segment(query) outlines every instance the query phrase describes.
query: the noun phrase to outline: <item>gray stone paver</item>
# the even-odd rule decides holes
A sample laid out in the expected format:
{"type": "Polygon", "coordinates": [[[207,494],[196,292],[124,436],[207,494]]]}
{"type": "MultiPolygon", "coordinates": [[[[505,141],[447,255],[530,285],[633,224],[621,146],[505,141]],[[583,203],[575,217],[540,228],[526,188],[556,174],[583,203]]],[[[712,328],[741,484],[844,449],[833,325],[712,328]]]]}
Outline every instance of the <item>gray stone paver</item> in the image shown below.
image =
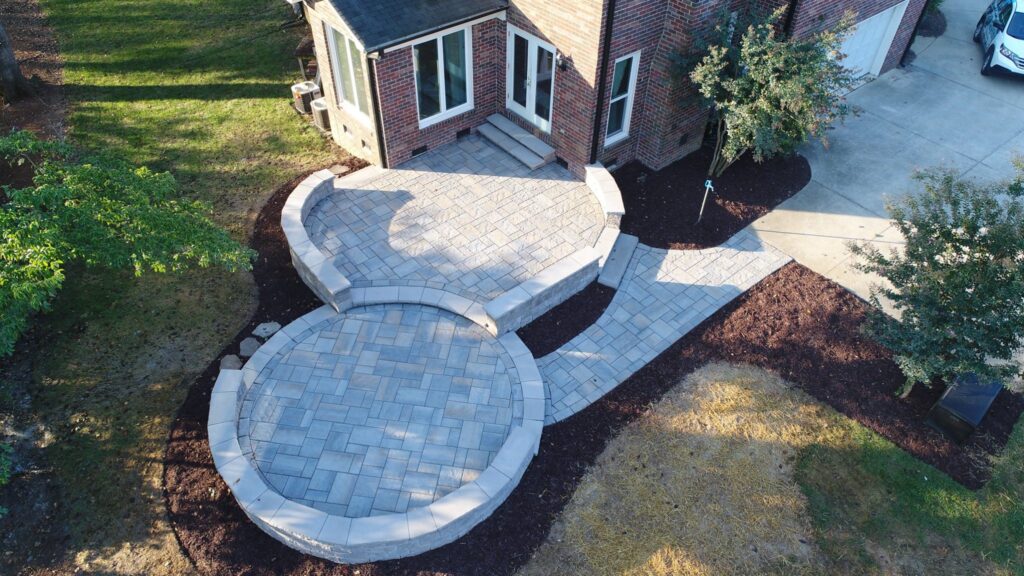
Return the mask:
{"type": "Polygon", "coordinates": [[[537,361],[548,388],[547,423],[561,421],[591,404],[652,360],[674,342],[720,308],[790,260],[786,255],[764,244],[748,229],[740,232],[720,247],[697,251],[670,251],[651,248],[641,244],[637,247],[623,280],[611,304],[597,322],[564,346],[537,361]]]}
{"type": "Polygon", "coordinates": [[[287,498],[331,514],[358,517],[387,514],[427,505],[473,480],[490,464],[514,425],[522,421],[523,399],[511,358],[496,340],[469,320],[436,308],[391,304],[353,309],[307,330],[294,345],[284,347],[262,370],[243,400],[239,422],[239,444],[270,486],[287,498]]]}
{"type": "Polygon", "coordinates": [[[606,220],[597,200],[585,184],[554,163],[533,171],[475,134],[422,155],[354,189],[337,190],[314,207],[305,221],[313,243],[330,256],[335,266],[356,286],[411,285],[443,289],[485,301],[500,295],[577,250],[594,244],[606,220]]]}

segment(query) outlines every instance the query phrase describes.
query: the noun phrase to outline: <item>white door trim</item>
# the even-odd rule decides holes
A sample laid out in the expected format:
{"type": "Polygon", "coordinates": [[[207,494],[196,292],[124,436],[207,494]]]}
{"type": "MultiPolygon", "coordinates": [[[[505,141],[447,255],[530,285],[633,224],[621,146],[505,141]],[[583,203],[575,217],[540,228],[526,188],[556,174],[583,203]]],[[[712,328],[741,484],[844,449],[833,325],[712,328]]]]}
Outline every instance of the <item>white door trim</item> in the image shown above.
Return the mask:
{"type": "Polygon", "coordinates": [[[556,47],[510,24],[507,26],[506,73],[506,107],[546,133],[550,133],[554,109],[555,78],[557,66],[557,53],[556,47]],[[537,60],[536,55],[539,47],[552,54],[551,86],[549,108],[549,118],[545,119],[538,116],[535,112],[537,76],[537,60]],[[512,99],[513,85],[513,74],[514,44],[515,34],[527,41],[527,76],[529,83],[527,87],[526,102],[528,106],[524,107],[512,99]]]}

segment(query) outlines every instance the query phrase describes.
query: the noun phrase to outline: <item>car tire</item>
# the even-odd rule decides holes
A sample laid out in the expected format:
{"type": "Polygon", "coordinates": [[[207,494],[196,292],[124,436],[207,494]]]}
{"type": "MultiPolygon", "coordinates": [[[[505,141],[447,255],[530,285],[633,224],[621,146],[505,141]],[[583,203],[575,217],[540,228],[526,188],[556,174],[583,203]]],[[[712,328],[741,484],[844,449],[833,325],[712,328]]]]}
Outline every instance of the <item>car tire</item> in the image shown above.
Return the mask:
{"type": "Polygon", "coordinates": [[[978,23],[974,32],[973,39],[975,43],[981,44],[982,40],[982,34],[984,23],[984,16],[978,23]]]}
{"type": "Polygon", "coordinates": [[[985,76],[989,76],[993,74],[994,70],[994,66],[992,64],[994,57],[994,47],[990,47],[988,51],[986,52],[985,57],[981,71],[981,75],[985,76]]]}

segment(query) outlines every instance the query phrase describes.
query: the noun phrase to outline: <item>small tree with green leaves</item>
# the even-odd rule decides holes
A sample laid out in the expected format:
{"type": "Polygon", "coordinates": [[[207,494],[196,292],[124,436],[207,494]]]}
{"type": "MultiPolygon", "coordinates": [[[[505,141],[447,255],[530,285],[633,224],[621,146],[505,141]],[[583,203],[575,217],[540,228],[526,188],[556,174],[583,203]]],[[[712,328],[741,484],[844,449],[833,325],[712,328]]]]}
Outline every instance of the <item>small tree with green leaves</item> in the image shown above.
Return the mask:
{"type": "Polygon", "coordinates": [[[179,199],[175,179],[168,173],[158,173],[107,157],[76,158],[71,148],[63,144],[40,141],[28,132],[18,131],[0,139],[0,158],[12,164],[34,163],[34,185],[23,189],[3,188],[7,201],[0,206],[0,351],[0,356],[10,354],[33,313],[46,310],[64,282],[66,264],[77,261],[91,267],[132,268],[138,276],[145,272],[176,272],[192,267],[219,266],[230,271],[250,268],[254,253],[231,238],[208,218],[210,208],[202,202],[179,199]]]}
{"type": "Polygon", "coordinates": [[[871,299],[877,309],[870,315],[865,329],[890,350],[907,379],[899,394],[905,397],[917,383],[951,382],[957,375],[972,372],[987,378],[1006,378],[1021,371],[1012,358],[1021,345],[1024,334],[1024,167],[1018,162],[1018,177],[1011,184],[983,185],[959,177],[954,171],[934,170],[917,175],[924,188],[889,207],[889,212],[906,242],[905,250],[884,252],[870,246],[851,246],[854,253],[861,258],[858,268],[888,280],[890,287],[874,286],[871,299]],[[881,312],[881,298],[889,300],[899,314],[898,319],[881,312]]]}
{"type": "Polygon", "coordinates": [[[740,16],[731,15],[715,27],[708,41],[700,43],[695,54],[679,57],[683,72],[695,85],[704,104],[711,109],[711,125],[715,133],[714,156],[708,170],[708,178],[716,178],[748,152],[758,162],[780,155],[791,154],[811,136],[823,137],[828,127],[849,113],[843,97],[852,84],[851,72],[842,65],[841,44],[852,23],[852,17],[847,16],[834,28],[806,38],[786,38],[778,33],[778,22],[785,12],[783,7],[767,17],[759,17],[751,11],[740,16]]]}

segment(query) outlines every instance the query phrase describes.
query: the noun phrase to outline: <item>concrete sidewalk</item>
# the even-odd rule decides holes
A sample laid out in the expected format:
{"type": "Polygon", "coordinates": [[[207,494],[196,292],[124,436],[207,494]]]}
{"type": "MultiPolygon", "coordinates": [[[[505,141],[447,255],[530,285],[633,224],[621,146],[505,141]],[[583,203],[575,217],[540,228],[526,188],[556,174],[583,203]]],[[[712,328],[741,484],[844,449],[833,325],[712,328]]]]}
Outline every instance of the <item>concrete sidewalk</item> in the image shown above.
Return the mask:
{"type": "Polygon", "coordinates": [[[891,71],[853,91],[847,99],[859,113],[831,132],[827,151],[819,142],[811,143],[802,151],[811,164],[813,175],[810,185],[751,226],[760,237],[796,260],[866,299],[878,279],[856,271],[846,243],[868,242],[884,248],[898,246],[901,239],[886,215],[886,200],[916,189],[921,185],[912,178],[917,170],[940,166],[951,168],[966,176],[985,181],[1009,178],[1014,172],[1010,161],[1014,153],[1024,152],[1024,79],[980,76],[981,48],[971,40],[976,22],[988,4],[988,0],[947,0],[942,7],[949,23],[946,33],[938,38],[919,38],[912,47],[917,57],[908,67],[891,71]]]}

